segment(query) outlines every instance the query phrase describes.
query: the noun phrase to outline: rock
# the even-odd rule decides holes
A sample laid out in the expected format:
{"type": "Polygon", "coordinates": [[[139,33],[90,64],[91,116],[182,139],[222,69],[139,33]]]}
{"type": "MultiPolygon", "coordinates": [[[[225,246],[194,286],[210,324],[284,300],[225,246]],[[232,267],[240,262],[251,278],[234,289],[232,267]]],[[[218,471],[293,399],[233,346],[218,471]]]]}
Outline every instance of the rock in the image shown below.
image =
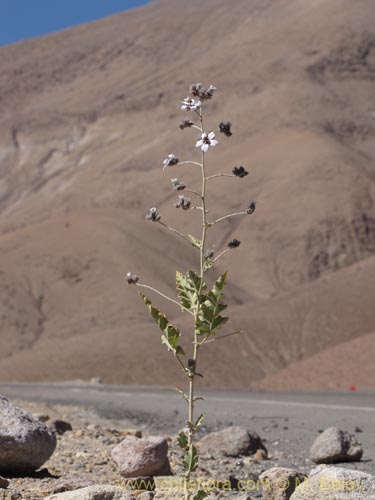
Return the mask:
{"type": "Polygon", "coordinates": [[[91,486],[95,484],[89,475],[77,474],[69,474],[59,479],[54,483],[52,488],[50,488],[50,493],[58,493],[75,490],[86,487],[91,486]]]}
{"type": "Polygon", "coordinates": [[[214,455],[219,453],[231,457],[237,457],[243,455],[250,455],[255,454],[258,450],[262,450],[267,454],[267,450],[263,444],[261,439],[255,431],[246,429],[247,428],[236,426],[231,426],[219,431],[210,433],[201,440],[199,444],[199,449],[202,454],[212,454],[214,455]]]}
{"type": "Polygon", "coordinates": [[[61,493],[51,495],[45,498],[45,500],[134,500],[134,496],[127,492],[122,488],[117,487],[110,485],[95,485],[87,487],[72,491],[61,493]]]}
{"type": "Polygon", "coordinates": [[[9,485],[9,481],[6,479],[0,476],[0,489],[6,489],[8,486],[9,485]]]}
{"type": "Polygon", "coordinates": [[[321,465],[311,471],[310,475],[306,481],[299,486],[297,488],[290,498],[290,500],[375,500],[375,476],[360,471],[321,465]]]}
{"type": "Polygon", "coordinates": [[[112,451],[112,457],[119,469],[122,476],[127,478],[143,476],[166,475],[170,475],[171,473],[168,457],[168,444],[165,438],[159,437],[137,438],[134,436],[128,436],[115,447],[112,451]]]}
{"type": "Polygon", "coordinates": [[[70,423],[63,420],[53,420],[50,425],[50,429],[54,431],[59,435],[63,435],[65,432],[73,430],[72,426],[70,423]]]}
{"type": "Polygon", "coordinates": [[[48,429],[45,424],[41,422],[29,413],[12,405],[5,397],[0,396],[0,471],[17,472],[29,472],[34,471],[43,465],[50,457],[53,453],[56,447],[56,435],[48,429]]]}
{"type": "Polygon", "coordinates": [[[296,470],[282,467],[275,467],[265,471],[260,477],[259,477],[263,492],[263,500],[289,500],[292,494],[295,490],[306,478],[306,476],[296,470]]]}
{"type": "Polygon", "coordinates": [[[310,457],[312,461],[318,464],[325,464],[345,462],[358,461],[361,459],[363,452],[362,448],[355,436],[350,434],[335,427],[332,427],[325,430],[315,441],[310,450],[310,457]]]}

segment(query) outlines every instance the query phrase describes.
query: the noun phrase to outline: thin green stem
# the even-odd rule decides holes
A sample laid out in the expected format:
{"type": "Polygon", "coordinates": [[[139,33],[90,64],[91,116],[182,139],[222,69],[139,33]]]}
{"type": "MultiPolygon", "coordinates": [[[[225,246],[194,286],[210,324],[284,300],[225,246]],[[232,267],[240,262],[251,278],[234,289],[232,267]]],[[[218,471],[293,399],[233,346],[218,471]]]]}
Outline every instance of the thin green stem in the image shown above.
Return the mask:
{"type": "Polygon", "coordinates": [[[182,233],[174,228],[171,227],[161,221],[157,221],[157,223],[161,225],[170,231],[176,234],[186,241],[191,245],[192,245],[192,243],[190,239],[182,233]]]}
{"type": "Polygon", "coordinates": [[[224,255],[230,251],[231,249],[229,248],[227,248],[225,249],[216,256],[212,261],[212,263],[214,263],[224,255]]]}
{"type": "Polygon", "coordinates": [[[214,222],[209,222],[208,224],[210,227],[220,222],[229,218],[241,215],[247,215],[247,213],[248,212],[245,211],[241,212],[229,214],[213,221],[214,222]]]}
{"type": "Polygon", "coordinates": [[[180,308],[192,315],[195,315],[190,310],[184,307],[177,301],[161,292],[155,288],[151,286],[139,283],[136,283],[136,286],[148,289],[152,291],[162,297],[168,301],[172,302],[180,308]]]}
{"type": "Polygon", "coordinates": [[[199,162],[191,161],[190,160],[188,161],[179,162],[178,165],[191,164],[192,164],[202,167],[202,166],[199,162]]]}
{"type": "Polygon", "coordinates": [[[236,177],[235,175],[231,174],[216,174],[214,175],[209,176],[205,179],[208,180],[209,180],[220,177],[236,177]]]}
{"type": "Polygon", "coordinates": [[[241,330],[239,331],[231,332],[231,333],[223,335],[219,337],[215,337],[209,340],[207,340],[201,343],[201,345],[216,341],[221,340],[228,337],[239,334],[243,333],[245,332],[241,330]]]}

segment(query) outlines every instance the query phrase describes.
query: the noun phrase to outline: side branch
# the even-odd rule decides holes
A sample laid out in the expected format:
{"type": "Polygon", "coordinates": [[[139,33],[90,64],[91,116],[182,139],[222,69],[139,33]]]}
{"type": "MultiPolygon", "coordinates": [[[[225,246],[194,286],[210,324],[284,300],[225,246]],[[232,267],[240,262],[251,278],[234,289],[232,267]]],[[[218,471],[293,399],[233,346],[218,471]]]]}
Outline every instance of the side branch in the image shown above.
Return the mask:
{"type": "Polygon", "coordinates": [[[197,165],[198,166],[202,168],[202,164],[198,162],[192,161],[188,160],[190,161],[187,161],[179,162],[178,165],[191,164],[197,165]]]}
{"type": "Polygon", "coordinates": [[[177,301],[161,292],[155,288],[148,285],[137,283],[136,282],[136,286],[148,289],[154,292],[165,299],[173,303],[185,311],[194,316],[194,314],[188,309],[184,307],[177,301]]]}
{"type": "Polygon", "coordinates": [[[235,175],[231,174],[216,174],[214,175],[213,175],[206,177],[206,180],[208,180],[220,177],[236,177],[235,175]]]}
{"type": "Polygon", "coordinates": [[[215,220],[215,221],[208,223],[209,227],[210,227],[226,219],[237,216],[241,215],[245,215],[249,214],[245,211],[241,211],[243,212],[234,213],[227,215],[215,220]]]}
{"type": "Polygon", "coordinates": [[[190,244],[194,246],[191,240],[186,236],[182,233],[175,229],[169,226],[161,221],[157,221],[157,223],[161,225],[170,231],[176,234],[190,244]]]}

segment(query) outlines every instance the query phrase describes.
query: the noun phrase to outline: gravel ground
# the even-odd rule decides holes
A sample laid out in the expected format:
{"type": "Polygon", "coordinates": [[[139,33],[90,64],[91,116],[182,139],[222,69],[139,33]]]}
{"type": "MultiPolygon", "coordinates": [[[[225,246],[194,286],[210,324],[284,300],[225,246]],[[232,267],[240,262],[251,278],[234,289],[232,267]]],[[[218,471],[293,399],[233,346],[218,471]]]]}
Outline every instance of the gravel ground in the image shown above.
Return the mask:
{"type": "MultiPolygon", "coordinates": [[[[75,406],[11,401],[35,415],[44,415],[49,417],[47,424],[56,418],[71,422],[73,429],[58,437],[57,450],[42,470],[29,477],[8,477],[10,484],[4,499],[19,498],[27,500],[39,500],[52,493],[60,491],[65,485],[73,482],[77,487],[97,483],[120,485],[122,481],[110,454],[112,449],[129,433],[142,432],[144,436],[155,433],[156,429],[152,427],[151,431],[146,419],[138,418],[136,423],[130,420],[118,420],[101,417],[94,409],[75,406]],[[22,495],[17,497],[17,491],[22,495]]],[[[222,458],[215,456],[202,456],[197,476],[204,479],[229,480],[234,484],[236,479],[256,481],[258,477],[264,470],[276,466],[294,467],[307,474],[314,465],[308,458],[308,452],[313,439],[318,433],[311,424],[306,423],[306,433],[299,436],[297,440],[293,429],[293,420],[286,417],[273,418],[249,419],[249,427],[254,428],[262,438],[270,454],[270,459],[264,460],[251,457],[237,458],[222,458]]],[[[175,443],[175,435],[166,435],[165,424],[159,433],[168,438],[170,445],[170,462],[175,476],[180,473],[180,452],[175,443]]],[[[366,458],[366,445],[371,443],[365,443],[365,455],[362,462],[354,464],[345,464],[345,467],[351,467],[373,473],[373,462],[371,458],[366,458]]],[[[261,498],[261,492],[255,488],[249,492],[250,498],[261,498]]],[[[361,429],[357,428],[357,438],[361,439],[361,429]]]]}

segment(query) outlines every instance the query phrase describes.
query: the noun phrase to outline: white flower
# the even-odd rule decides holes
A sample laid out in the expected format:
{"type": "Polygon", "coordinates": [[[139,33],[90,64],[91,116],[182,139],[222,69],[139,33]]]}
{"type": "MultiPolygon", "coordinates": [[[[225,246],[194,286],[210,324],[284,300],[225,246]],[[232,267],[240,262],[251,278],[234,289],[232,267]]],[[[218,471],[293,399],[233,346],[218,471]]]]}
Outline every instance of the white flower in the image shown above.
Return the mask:
{"type": "Polygon", "coordinates": [[[215,138],[215,133],[213,132],[208,133],[210,134],[204,133],[203,133],[200,140],[196,142],[196,147],[200,147],[202,151],[206,153],[208,150],[210,146],[216,146],[219,142],[213,138],[215,138]]]}
{"type": "Polygon", "coordinates": [[[180,103],[182,104],[181,109],[185,111],[189,111],[193,110],[194,111],[198,110],[201,106],[201,102],[199,100],[195,100],[189,97],[187,97],[180,103]]]}
{"type": "Polygon", "coordinates": [[[174,166],[174,165],[178,164],[179,160],[174,154],[169,154],[167,158],[163,161],[163,171],[166,167],[170,166],[174,166]]]}

